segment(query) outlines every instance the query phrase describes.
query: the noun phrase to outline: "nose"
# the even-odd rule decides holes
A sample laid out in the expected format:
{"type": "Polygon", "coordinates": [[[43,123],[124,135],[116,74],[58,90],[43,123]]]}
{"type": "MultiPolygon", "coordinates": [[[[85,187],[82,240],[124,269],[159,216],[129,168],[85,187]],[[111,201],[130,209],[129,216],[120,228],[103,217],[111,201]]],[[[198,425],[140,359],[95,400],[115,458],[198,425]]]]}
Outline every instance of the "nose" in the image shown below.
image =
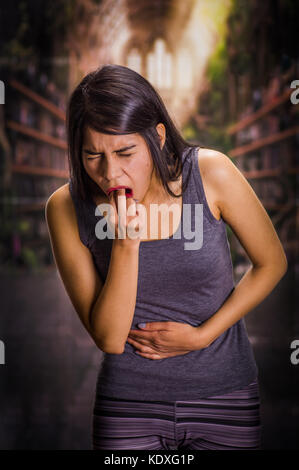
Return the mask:
{"type": "Polygon", "coordinates": [[[108,181],[112,181],[116,180],[117,181],[121,173],[119,163],[116,158],[111,157],[105,159],[103,167],[103,177],[108,181]]]}

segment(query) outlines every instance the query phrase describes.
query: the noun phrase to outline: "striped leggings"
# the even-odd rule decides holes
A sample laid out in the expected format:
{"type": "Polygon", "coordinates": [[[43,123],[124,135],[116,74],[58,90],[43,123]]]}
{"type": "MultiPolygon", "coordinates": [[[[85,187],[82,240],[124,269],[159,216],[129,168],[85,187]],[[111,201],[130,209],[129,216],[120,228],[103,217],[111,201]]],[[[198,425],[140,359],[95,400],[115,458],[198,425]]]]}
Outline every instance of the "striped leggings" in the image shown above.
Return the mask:
{"type": "Polygon", "coordinates": [[[261,433],[260,402],[258,379],[240,390],[223,395],[219,395],[194,401],[148,401],[128,400],[109,397],[102,395],[96,395],[94,405],[92,427],[92,440],[93,450],[141,450],[166,449],[221,450],[260,449],[261,433]]]}

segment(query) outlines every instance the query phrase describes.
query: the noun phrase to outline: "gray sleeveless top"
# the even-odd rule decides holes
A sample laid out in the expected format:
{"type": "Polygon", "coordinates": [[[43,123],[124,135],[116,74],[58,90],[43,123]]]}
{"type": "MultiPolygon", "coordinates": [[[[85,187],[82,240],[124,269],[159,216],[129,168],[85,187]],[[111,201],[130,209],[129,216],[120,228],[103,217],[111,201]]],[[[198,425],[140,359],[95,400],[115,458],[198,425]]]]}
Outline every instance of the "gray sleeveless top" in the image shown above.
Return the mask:
{"type": "MultiPolygon", "coordinates": [[[[173,236],[164,239],[140,242],[139,253],[139,267],[136,305],[131,328],[138,329],[137,324],[142,322],[171,321],[188,323],[196,327],[216,313],[234,289],[233,269],[229,243],[227,238],[226,225],[223,219],[217,220],[210,211],[205,195],[198,163],[198,147],[187,147],[183,153],[183,183],[191,168],[191,175],[186,189],[183,195],[183,211],[179,227],[173,236]],[[202,243],[198,243],[196,250],[184,225],[185,213],[193,231],[202,229],[202,243]],[[202,215],[196,219],[195,205],[202,209],[202,215]],[[188,204],[191,210],[188,217],[188,204]]],[[[103,353],[97,380],[97,393],[111,397],[136,400],[193,400],[231,392],[246,386],[257,377],[258,369],[247,333],[243,317],[204,349],[189,352],[183,355],[156,360],[145,358],[134,353],[135,348],[126,341],[123,354],[103,353]]],[[[96,205],[93,200],[84,201],[75,194],[71,180],[69,180],[69,187],[77,215],[78,225],[81,241],[90,249],[99,277],[105,282],[108,271],[113,240],[108,238],[100,240],[95,233],[95,226],[102,216],[95,215],[96,205]]]]}

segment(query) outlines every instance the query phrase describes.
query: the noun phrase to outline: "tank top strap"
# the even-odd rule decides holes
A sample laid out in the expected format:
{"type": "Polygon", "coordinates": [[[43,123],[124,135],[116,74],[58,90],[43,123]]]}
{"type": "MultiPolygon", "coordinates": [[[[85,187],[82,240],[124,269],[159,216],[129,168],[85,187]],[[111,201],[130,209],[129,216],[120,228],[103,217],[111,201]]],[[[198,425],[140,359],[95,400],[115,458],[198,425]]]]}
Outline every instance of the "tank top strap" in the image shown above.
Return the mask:
{"type": "Polygon", "coordinates": [[[77,193],[74,188],[73,183],[71,179],[69,179],[69,189],[73,202],[77,218],[78,229],[80,238],[83,244],[88,247],[89,245],[91,233],[92,226],[90,223],[88,215],[90,210],[88,202],[83,200],[77,193]],[[87,228],[90,227],[90,230],[87,228]]]}

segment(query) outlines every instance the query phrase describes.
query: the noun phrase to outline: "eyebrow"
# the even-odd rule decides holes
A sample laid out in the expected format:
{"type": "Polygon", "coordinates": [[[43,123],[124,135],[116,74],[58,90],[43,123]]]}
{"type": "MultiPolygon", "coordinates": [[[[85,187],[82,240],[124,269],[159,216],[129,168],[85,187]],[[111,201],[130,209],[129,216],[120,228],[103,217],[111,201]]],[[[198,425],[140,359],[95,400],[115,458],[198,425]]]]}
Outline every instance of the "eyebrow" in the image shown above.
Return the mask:
{"type": "MultiPolygon", "coordinates": [[[[136,145],[132,145],[130,146],[124,147],[120,149],[112,151],[114,152],[112,153],[120,153],[130,149],[134,147],[136,147],[136,145]]],[[[88,154],[95,155],[103,154],[105,152],[96,152],[85,148],[84,151],[84,152],[88,154]]]]}

